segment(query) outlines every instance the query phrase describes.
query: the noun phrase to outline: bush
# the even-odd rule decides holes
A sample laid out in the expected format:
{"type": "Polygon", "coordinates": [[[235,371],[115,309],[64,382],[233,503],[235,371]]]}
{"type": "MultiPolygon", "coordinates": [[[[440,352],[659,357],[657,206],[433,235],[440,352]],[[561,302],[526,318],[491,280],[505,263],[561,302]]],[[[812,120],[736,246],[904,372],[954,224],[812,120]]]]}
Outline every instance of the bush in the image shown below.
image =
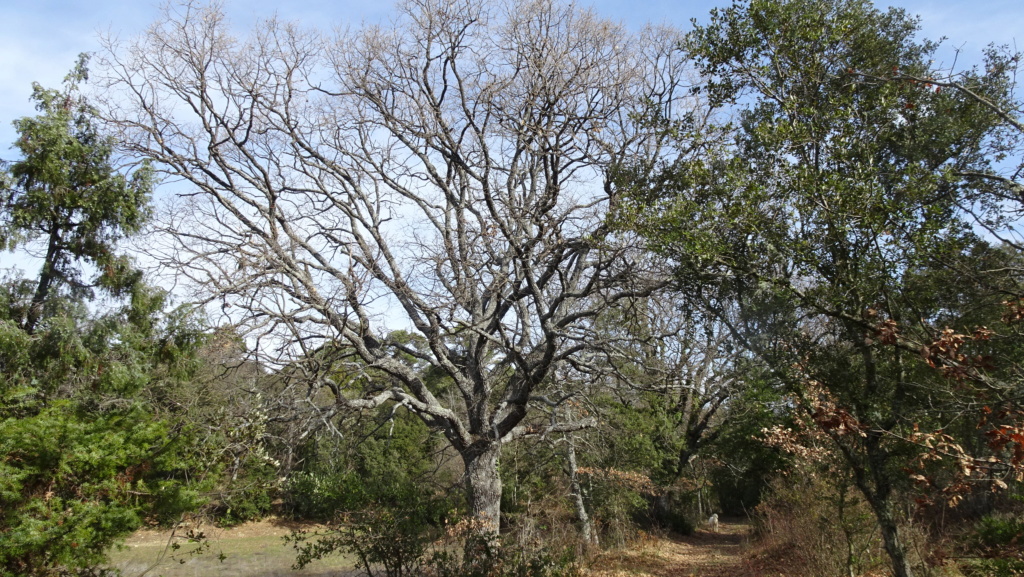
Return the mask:
{"type": "Polygon", "coordinates": [[[859,575],[876,570],[883,570],[889,566],[872,512],[856,490],[844,479],[822,474],[810,466],[798,466],[785,475],[777,477],[769,483],[769,491],[756,509],[755,526],[767,550],[768,556],[784,558],[791,569],[803,569],[792,574],[817,577],[859,575]]]}
{"type": "Polygon", "coordinates": [[[351,511],[357,509],[364,500],[362,482],[354,473],[346,471],[332,471],[311,470],[295,472],[289,477],[286,490],[291,516],[301,519],[328,521],[340,511],[351,511]]]}
{"type": "Polygon", "coordinates": [[[979,576],[1006,577],[1024,574],[1024,519],[1011,515],[986,516],[975,526],[967,539],[967,552],[976,557],[963,562],[961,568],[964,574],[970,577],[979,576]]]}
{"type": "Polygon", "coordinates": [[[325,444],[310,451],[307,470],[293,473],[287,487],[293,514],[304,518],[321,520],[327,524],[327,530],[315,532],[295,531],[289,538],[298,553],[296,566],[300,568],[312,561],[338,552],[353,555],[357,560],[357,566],[370,576],[401,577],[418,574],[429,544],[437,538],[445,516],[456,503],[447,491],[439,490],[436,486],[440,479],[433,469],[431,432],[410,414],[395,419],[386,436],[373,436],[383,430],[379,421],[355,448],[325,444]]]}
{"type": "Polygon", "coordinates": [[[692,535],[695,529],[695,524],[687,514],[688,504],[681,493],[670,489],[663,494],[653,497],[651,507],[653,519],[662,527],[680,535],[692,535]]]}
{"type": "Polygon", "coordinates": [[[382,574],[386,577],[406,577],[418,574],[428,545],[437,534],[421,511],[399,512],[388,509],[370,510],[344,515],[330,532],[316,532],[296,531],[288,538],[298,552],[296,568],[301,569],[311,562],[338,551],[356,556],[356,567],[372,577],[382,574]]]}
{"type": "Polygon", "coordinates": [[[428,577],[577,577],[582,575],[573,546],[558,550],[520,543],[513,543],[509,538],[480,533],[477,524],[471,520],[463,520],[446,529],[444,538],[438,543],[430,556],[423,564],[423,574],[428,577]]]}
{"type": "MultiPolygon", "coordinates": [[[[402,511],[411,499],[419,504],[428,501],[450,481],[445,472],[438,472],[436,451],[437,437],[418,418],[408,413],[392,414],[391,407],[385,407],[367,421],[348,424],[345,439],[332,436],[315,438],[301,450],[302,469],[291,473],[284,488],[284,497],[291,514],[297,518],[330,522],[342,514],[383,506],[402,511]]],[[[440,519],[447,508],[432,513],[440,519]]]]}
{"type": "Polygon", "coordinates": [[[219,502],[214,512],[222,526],[230,526],[263,518],[270,514],[277,484],[277,468],[270,463],[261,462],[256,459],[249,459],[241,469],[241,474],[233,480],[228,481],[220,493],[219,502]]]}
{"type": "Polygon", "coordinates": [[[507,536],[501,537],[479,533],[477,524],[466,520],[447,526],[444,530],[426,513],[430,508],[419,507],[400,512],[389,508],[371,509],[344,515],[326,531],[296,531],[286,538],[298,552],[295,568],[301,569],[314,560],[339,552],[356,557],[356,567],[370,577],[406,577],[417,575],[428,577],[577,577],[582,575],[573,545],[558,549],[540,547],[536,542],[529,544],[516,542],[507,536]]]}
{"type": "Polygon", "coordinates": [[[640,530],[640,522],[649,523],[650,505],[647,499],[658,491],[649,478],[639,473],[614,469],[580,468],[579,472],[584,476],[593,510],[592,515],[600,533],[602,544],[612,547],[622,547],[637,537],[640,530]]]}
{"type": "Polygon", "coordinates": [[[92,575],[105,560],[110,546],[139,527],[149,514],[179,514],[198,506],[201,500],[195,489],[170,479],[180,472],[175,445],[167,442],[168,426],[138,406],[105,413],[82,413],[68,400],[53,403],[30,418],[0,419],[0,576],[57,575],[92,575]]]}

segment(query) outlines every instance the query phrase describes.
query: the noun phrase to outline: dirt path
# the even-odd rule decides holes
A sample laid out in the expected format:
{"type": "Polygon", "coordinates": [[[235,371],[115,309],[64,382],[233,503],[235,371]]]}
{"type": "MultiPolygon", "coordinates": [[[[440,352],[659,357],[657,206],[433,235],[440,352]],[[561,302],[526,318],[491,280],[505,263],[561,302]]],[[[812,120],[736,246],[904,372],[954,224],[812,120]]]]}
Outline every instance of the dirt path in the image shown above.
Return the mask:
{"type": "Polygon", "coordinates": [[[628,576],[649,577],[740,577],[750,574],[742,558],[751,529],[750,524],[738,522],[722,522],[718,534],[700,528],[693,536],[665,538],[652,538],[630,550],[601,555],[591,566],[590,577],[624,577],[628,576]]]}

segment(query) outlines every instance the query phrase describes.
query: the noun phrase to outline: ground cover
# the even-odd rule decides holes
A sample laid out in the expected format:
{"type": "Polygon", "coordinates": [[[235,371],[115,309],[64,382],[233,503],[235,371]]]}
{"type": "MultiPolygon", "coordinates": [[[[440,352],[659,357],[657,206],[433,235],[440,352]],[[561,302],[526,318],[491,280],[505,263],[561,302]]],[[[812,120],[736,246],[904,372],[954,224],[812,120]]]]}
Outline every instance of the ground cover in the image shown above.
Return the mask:
{"type": "MultiPolygon", "coordinates": [[[[213,575],[224,577],[281,577],[290,576],[317,577],[343,577],[356,574],[352,569],[354,562],[338,555],[314,562],[301,571],[290,568],[295,563],[295,551],[282,538],[301,525],[278,519],[269,519],[226,529],[209,526],[199,527],[207,536],[209,545],[201,554],[190,554],[196,545],[173,538],[169,530],[145,530],[134,533],[125,543],[124,549],[112,553],[112,566],[121,570],[125,577],[203,577],[213,575]],[[176,541],[182,546],[176,551],[169,546],[176,541]]],[[[301,527],[310,528],[308,524],[301,527]]]]}
{"type": "Polygon", "coordinates": [[[720,524],[718,533],[702,528],[690,536],[645,536],[630,548],[601,554],[590,564],[589,577],[741,577],[758,575],[747,563],[744,555],[748,550],[751,528],[747,522],[725,521],[720,524]]]}
{"type": "MultiPolygon", "coordinates": [[[[277,519],[271,519],[230,528],[200,527],[208,537],[209,547],[200,554],[188,553],[196,547],[177,538],[182,547],[174,551],[169,545],[175,541],[168,530],[145,530],[137,532],[127,540],[123,549],[112,553],[112,566],[121,570],[125,577],[198,577],[210,575],[229,577],[353,577],[358,574],[351,559],[337,556],[314,562],[302,570],[294,570],[295,551],[281,539],[293,529],[313,527],[277,519]]],[[[738,521],[723,521],[717,533],[702,528],[691,536],[663,536],[647,534],[629,548],[600,554],[589,563],[588,577],[740,577],[759,575],[745,558],[750,540],[750,524],[738,521]]]]}

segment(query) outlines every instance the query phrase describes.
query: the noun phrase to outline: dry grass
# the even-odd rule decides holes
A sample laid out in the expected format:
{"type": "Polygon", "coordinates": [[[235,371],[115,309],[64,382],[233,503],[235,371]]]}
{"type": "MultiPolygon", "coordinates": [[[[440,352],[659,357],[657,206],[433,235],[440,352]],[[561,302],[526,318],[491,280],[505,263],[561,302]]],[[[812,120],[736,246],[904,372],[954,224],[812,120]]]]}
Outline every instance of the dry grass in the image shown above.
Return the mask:
{"type": "Polygon", "coordinates": [[[292,523],[272,519],[227,529],[208,527],[202,528],[209,538],[209,549],[198,555],[190,555],[188,551],[191,547],[184,542],[180,550],[172,551],[169,547],[170,531],[139,531],[126,541],[125,548],[112,554],[112,566],[121,570],[125,577],[203,577],[213,575],[228,577],[280,577],[291,576],[318,577],[354,575],[352,560],[337,556],[312,563],[300,572],[290,568],[295,563],[295,551],[281,539],[297,526],[292,523]]]}
{"type": "MultiPolygon", "coordinates": [[[[167,548],[169,533],[165,531],[140,531],[129,539],[124,550],[114,552],[112,565],[122,570],[125,577],[202,577],[213,575],[228,577],[347,577],[357,575],[350,559],[334,557],[314,563],[301,571],[291,570],[295,558],[294,551],[280,539],[297,525],[275,520],[269,520],[228,529],[204,528],[210,538],[210,549],[201,555],[191,556],[186,553],[187,546],[174,553],[167,548]],[[219,553],[225,554],[225,561],[219,561],[219,553]]],[[[754,571],[754,564],[745,557],[749,550],[750,525],[736,521],[722,520],[719,533],[702,530],[689,537],[663,537],[645,535],[629,549],[604,553],[597,556],[586,573],[587,577],[759,577],[781,573],[754,571]]]]}

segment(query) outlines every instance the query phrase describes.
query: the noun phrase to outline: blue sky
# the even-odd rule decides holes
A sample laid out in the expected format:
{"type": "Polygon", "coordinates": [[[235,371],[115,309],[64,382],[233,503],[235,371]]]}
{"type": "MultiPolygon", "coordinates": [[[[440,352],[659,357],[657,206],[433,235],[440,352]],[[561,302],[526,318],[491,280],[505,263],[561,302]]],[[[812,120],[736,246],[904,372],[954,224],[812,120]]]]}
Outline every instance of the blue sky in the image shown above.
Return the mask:
{"type": "MultiPolygon", "coordinates": [[[[0,42],[0,158],[11,160],[14,153],[9,147],[14,137],[11,120],[34,113],[29,97],[33,81],[55,88],[72,65],[78,53],[97,50],[99,33],[129,36],[142,32],[158,15],[158,2],[121,0],[0,0],[0,22],[4,22],[0,42]]],[[[1017,0],[978,0],[971,2],[951,0],[908,0],[898,6],[921,16],[925,36],[931,38],[948,37],[947,46],[962,46],[966,56],[977,55],[989,42],[1012,43],[1018,37],[1024,50],[1024,2],[1017,0]]],[[[226,3],[233,22],[242,26],[256,18],[278,13],[281,18],[324,27],[386,20],[393,7],[391,0],[306,0],[300,2],[236,1],[226,3]]],[[[688,29],[690,18],[705,19],[709,10],[716,5],[728,5],[730,0],[640,0],[580,0],[580,5],[590,5],[600,14],[636,29],[646,22],[669,23],[688,29]]]]}
{"type": "MultiPolygon", "coordinates": [[[[14,160],[16,152],[9,147],[16,135],[10,123],[17,118],[35,114],[30,95],[33,81],[48,87],[57,87],[80,53],[98,51],[100,34],[127,37],[142,33],[159,14],[159,0],[0,0],[0,21],[3,25],[0,35],[0,160],[14,160]]],[[[951,47],[962,47],[962,62],[975,62],[983,49],[991,42],[1014,45],[1020,39],[1019,49],[1024,50],[1024,0],[903,0],[899,6],[922,18],[923,38],[947,37],[947,50],[938,57],[947,60],[952,53],[951,47]]],[[[233,23],[243,30],[256,19],[276,14],[281,18],[325,28],[383,21],[393,12],[393,0],[309,0],[275,3],[268,0],[227,0],[226,9],[233,23]]],[[[704,21],[712,7],[730,5],[731,0],[576,0],[581,5],[591,7],[599,14],[637,30],[647,22],[672,24],[688,30],[691,17],[704,21]]],[[[0,252],[0,276],[10,265],[31,271],[39,267],[23,253],[15,254],[0,252]]],[[[877,0],[879,8],[887,6],[890,0],[877,0]]]]}

